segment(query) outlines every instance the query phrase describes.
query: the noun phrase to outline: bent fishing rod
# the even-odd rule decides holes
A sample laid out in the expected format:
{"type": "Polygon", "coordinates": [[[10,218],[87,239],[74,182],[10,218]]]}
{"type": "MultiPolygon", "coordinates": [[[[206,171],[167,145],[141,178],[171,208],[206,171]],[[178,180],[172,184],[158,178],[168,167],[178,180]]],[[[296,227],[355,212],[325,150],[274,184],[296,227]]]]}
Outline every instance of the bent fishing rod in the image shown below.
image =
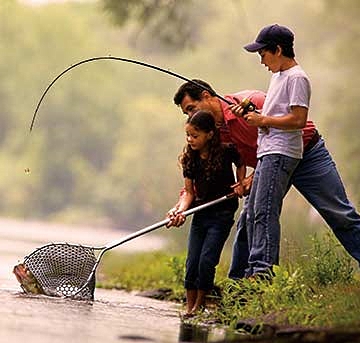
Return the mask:
{"type": "Polygon", "coordinates": [[[153,69],[160,72],[167,74],[171,76],[191,83],[209,92],[213,95],[217,97],[225,102],[229,105],[232,105],[233,103],[221,96],[209,89],[203,85],[174,72],[162,68],[155,65],[132,59],[110,56],[101,56],[97,57],[93,57],[86,59],[80,61],[70,66],[63,71],[55,77],[49,85],[48,85],[40,98],[33,115],[30,127],[30,133],[34,126],[35,120],[40,107],[46,95],[54,84],[65,74],[71,70],[83,64],[101,60],[112,60],[130,63],[153,69]]]}

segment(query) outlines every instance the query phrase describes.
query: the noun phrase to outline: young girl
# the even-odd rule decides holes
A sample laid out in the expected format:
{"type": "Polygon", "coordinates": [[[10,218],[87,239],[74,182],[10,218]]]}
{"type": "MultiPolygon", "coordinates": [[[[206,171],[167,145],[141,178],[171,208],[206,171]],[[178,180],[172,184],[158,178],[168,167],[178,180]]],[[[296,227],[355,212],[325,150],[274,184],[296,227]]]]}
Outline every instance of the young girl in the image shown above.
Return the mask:
{"type": "MultiPolygon", "coordinates": [[[[187,139],[187,144],[179,158],[183,171],[185,185],[184,192],[175,207],[168,212],[168,216],[171,220],[167,226],[179,226],[179,220],[182,224],[185,220],[182,212],[193,206],[197,206],[225,195],[234,192],[239,196],[243,195],[242,181],[245,175],[245,167],[235,147],[222,145],[220,141],[220,136],[215,124],[212,114],[206,111],[199,111],[187,119],[185,127],[187,139]],[[235,185],[234,173],[232,167],[234,163],[236,167],[237,182],[235,185]]],[[[195,213],[191,225],[188,244],[188,253],[186,264],[185,286],[187,303],[185,316],[191,316],[205,304],[205,296],[214,287],[215,269],[219,261],[222,250],[234,222],[234,214],[238,206],[238,199],[235,197],[195,213]]]]}

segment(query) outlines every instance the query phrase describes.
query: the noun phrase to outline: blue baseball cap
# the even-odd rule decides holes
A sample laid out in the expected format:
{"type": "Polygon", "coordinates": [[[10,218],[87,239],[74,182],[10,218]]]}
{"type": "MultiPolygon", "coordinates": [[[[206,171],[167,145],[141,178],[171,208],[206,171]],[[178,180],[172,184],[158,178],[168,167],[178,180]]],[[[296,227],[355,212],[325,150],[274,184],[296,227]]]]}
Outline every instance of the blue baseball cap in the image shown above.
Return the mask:
{"type": "Polygon", "coordinates": [[[292,46],[294,41],[294,36],[293,32],[288,29],[287,27],[278,25],[279,24],[274,24],[265,27],[261,30],[256,38],[255,42],[245,45],[243,48],[249,52],[256,52],[270,45],[285,45],[292,46]]]}

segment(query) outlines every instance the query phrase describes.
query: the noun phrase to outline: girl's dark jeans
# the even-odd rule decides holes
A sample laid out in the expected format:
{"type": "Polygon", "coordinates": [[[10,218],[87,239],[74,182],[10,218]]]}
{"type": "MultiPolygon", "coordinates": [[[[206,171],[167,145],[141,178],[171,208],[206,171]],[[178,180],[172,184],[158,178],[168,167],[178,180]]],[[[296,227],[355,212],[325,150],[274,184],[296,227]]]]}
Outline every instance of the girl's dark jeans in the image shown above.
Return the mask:
{"type": "Polygon", "coordinates": [[[211,290],[214,284],[215,272],[216,267],[219,262],[222,250],[231,230],[231,228],[234,223],[234,214],[235,210],[214,210],[214,208],[210,208],[201,211],[194,214],[190,230],[188,244],[188,254],[186,262],[185,289],[199,289],[207,291],[211,290]]]}

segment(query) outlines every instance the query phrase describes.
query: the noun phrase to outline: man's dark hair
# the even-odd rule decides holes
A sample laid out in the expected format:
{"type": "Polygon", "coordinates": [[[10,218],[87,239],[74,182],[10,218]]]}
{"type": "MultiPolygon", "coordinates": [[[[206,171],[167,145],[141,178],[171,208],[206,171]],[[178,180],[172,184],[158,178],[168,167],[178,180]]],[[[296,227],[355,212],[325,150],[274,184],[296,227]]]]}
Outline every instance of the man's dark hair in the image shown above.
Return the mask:
{"type": "Polygon", "coordinates": [[[186,95],[188,95],[194,100],[201,100],[201,96],[203,91],[207,90],[210,94],[211,95],[215,97],[216,93],[210,85],[204,81],[203,81],[199,79],[192,79],[191,82],[189,81],[181,85],[174,97],[174,103],[179,106],[183,100],[186,95]]]}

